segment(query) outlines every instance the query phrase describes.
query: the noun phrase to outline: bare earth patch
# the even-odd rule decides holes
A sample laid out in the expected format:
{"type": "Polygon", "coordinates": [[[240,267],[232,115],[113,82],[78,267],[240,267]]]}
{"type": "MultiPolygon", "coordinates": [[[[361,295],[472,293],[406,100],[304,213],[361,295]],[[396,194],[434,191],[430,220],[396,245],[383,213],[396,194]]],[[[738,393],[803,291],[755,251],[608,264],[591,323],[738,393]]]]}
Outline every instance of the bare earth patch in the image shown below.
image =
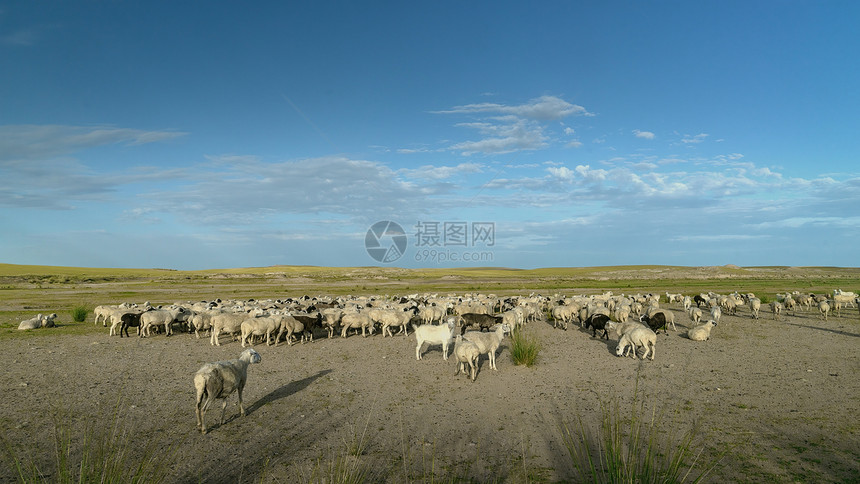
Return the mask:
{"type": "MultiPolygon", "coordinates": [[[[133,428],[140,446],[153,441],[163,448],[180,443],[170,474],[170,482],[229,482],[252,481],[293,482],[324,473],[331,461],[345,457],[368,470],[372,480],[402,482],[436,475],[508,482],[572,480],[570,461],[562,444],[559,423],[582,417],[587,425],[597,425],[601,403],[617,399],[629,410],[637,383],[649,406],[663,411],[668,430],[698,425],[707,456],[734,446],[707,482],[844,482],[860,480],[860,378],[860,324],[856,310],[825,322],[815,313],[798,313],[773,322],[769,314],[756,322],[744,309],[735,316],[725,315],[708,342],[692,342],[681,335],[689,324],[680,307],[672,305],[680,331],[658,336],[656,361],[642,361],[614,356],[615,340],[598,340],[576,326],[562,332],[543,320],[526,325],[543,345],[537,365],[529,369],[512,365],[509,337],[502,343],[494,372],[482,356],[476,383],[455,374],[454,359],[443,362],[440,347],[424,348],[424,359],[416,362],[414,336],[326,338],[320,334],[313,344],[256,348],[263,362],[250,368],[245,397],[248,416],[241,418],[233,395],[224,426],[217,426],[218,409],[208,412],[209,435],[195,431],[193,373],[205,362],[236,358],[243,348],[235,341],[216,348],[192,335],[154,336],[146,339],[109,337],[106,330],[96,335],[0,339],[0,361],[5,372],[0,385],[0,422],[4,436],[21,452],[49,470],[53,461],[54,415],[74,415],[65,425],[77,428],[94,419],[110,426],[118,400],[120,418],[133,428]]],[[[14,480],[12,468],[0,465],[0,481],[14,480]]]]}

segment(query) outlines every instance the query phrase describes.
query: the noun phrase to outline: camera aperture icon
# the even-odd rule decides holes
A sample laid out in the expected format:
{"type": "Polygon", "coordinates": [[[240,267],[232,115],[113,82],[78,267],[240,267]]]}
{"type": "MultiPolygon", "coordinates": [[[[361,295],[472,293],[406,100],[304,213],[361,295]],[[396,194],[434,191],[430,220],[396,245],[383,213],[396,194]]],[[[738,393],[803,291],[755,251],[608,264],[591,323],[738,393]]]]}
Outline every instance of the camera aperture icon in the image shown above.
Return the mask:
{"type": "Polygon", "coordinates": [[[365,247],[369,255],[375,260],[382,263],[391,263],[403,256],[407,246],[407,235],[401,226],[395,222],[391,221],[380,221],[375,223],[368,229],[365,239],[365,247]]]}

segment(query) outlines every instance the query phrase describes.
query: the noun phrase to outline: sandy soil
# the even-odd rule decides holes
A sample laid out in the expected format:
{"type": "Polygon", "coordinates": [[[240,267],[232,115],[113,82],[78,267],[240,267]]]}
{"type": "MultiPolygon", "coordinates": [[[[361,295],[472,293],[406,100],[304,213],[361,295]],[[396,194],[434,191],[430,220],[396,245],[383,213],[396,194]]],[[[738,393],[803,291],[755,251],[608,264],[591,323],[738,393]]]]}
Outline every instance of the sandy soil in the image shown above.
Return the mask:
{"type": "MultiPolygon", "coordinates": [[[[684,430],[697,423],[707,456],[732,446],[708,482],[855,482],[860,480],[860,378],[860,324],[856,310],[825,322],[815,313],[798,313],[774,322],[769,314],[755,322],[746,310],[724,318],[708,342],[692,342],[681,335],[689,323],[679,307],[673,306],[679,331],[659,336],[655,362],[614,356],[615,341],[598,340],[576,326],[562,332],[539,320],[526,326],[543,344],[538,364],[531,368],[514,366],[510,356],[510,339],[505,339],[497,359],[498,371],[492,371],[484,357],[476,383],[454,375],[455,362],[443,360],[439,347],[424,348],[424,359],[416,362],[414,336],[319,338],[311,344],[271,347],[256,345],[263,363],[251,367],[245,394],[248,415],[241,419],[232,396],[224,426],[217,425],[217,409],[206,416],[213,429],[205,436],[195,429],[192,375],[205,362],[236,358],[242,349],[237,341],[214,347],[187,334],[123,339],[106,334],[0,340],[0,359],[4,373],[0,386],[0,428],[12,445],[46,469],[53,467],[53,424],[65,414],[64,427],[80,429],[88,422],[112,425],[118,399],[120,420],[135,432],[135,448],[176,446],[169,482],[260,482],[294,482],[330,474],[330,462],[340,457],[368,471],[370,481],[400,482],[444,476],[508,482],[574,480],[558,423],[582,418],[589,428],[599,422],[601,402],[620,401],[622,412],[629,412],[637,385],[648,406],[665,411],[662,423],[667,430],[684,430]],[[349,457],[357,443],[364,443],[359,457],[349,457]]],[[[0,465],[0,482],[14,479],[11,468],[0,465]]]]}

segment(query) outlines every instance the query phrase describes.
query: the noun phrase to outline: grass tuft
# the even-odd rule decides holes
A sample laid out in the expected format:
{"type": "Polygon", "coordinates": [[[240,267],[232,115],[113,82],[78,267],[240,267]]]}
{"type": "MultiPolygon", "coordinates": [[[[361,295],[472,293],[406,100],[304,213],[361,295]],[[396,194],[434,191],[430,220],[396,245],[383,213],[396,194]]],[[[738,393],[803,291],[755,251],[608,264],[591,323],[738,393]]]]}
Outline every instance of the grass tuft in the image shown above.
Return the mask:
{"type": "Polygon", "coordinates": [[[73,426],[75,419],[67,412],[56,412],[54,418],[54,454],[53,465],[48,468],[40,467],[30,454],[30,450],[20,450],[15,448],[4,435],[0,435],[5,455],[11,462],[12,468],[17,471],[19,483],[92,483],[99,482],[158,483],[167,481],[170,468],[176,460],[181,443],[171,443],[166,450],[158,447],[156,442],[135,442],[137,433],[120,415],[121,401],[117,401],[111,421],[106,426],[103,418],[95,417],[86,420],[81,431],[73,426]]]}
{"type": "Polygon", "coordinates": [[[74,322],[81,323],[85,321],[90,309],[83,305],[79,305],[72,308],[71,313],[72,319],[74,322]]]}
{"type": "Polygon", "coordinates": [[[511,344],[511,352],[513,360],[516,365],[523,365],[530,367],[536,363],[541,347],[536,337],[532,334],[518,328],[511,333],[512,346],[511,344]]]}
{"type": "Polygon", "coordinates": [[[704,480],[729,450],[725,450],[711,462],[702,461],[704,450],[695,424],[685,431],[679,432],[674,422],[666,422],[664,411],[658,412],[655,405],[649,412],[638,388],[639,375],[637,377],[634,397],[629,415],[622,410],[618,398],[610,402],[601,401],[601,414],[600,429],[588,429],[579,415],[574,425],[562,421],[561,428],[562,440],[577,474],[577,482],[609,483],[698,483],[704,480]]]}

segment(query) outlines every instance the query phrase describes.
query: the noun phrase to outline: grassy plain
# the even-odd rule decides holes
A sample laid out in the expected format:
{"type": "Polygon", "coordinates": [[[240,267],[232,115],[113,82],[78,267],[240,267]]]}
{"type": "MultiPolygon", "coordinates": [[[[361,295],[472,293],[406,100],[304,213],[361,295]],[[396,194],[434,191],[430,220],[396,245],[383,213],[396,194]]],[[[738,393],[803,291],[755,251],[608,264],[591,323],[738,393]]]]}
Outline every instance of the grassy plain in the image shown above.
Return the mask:
{"type": "Polygon", "coordinates": [[[219,298],[260,299],[318,295],[401,295],[425,293],[565,294],[671,292],[753,292],[766,298],[790,290],[821,293],[839,288],[860,293],[860,268],[626,266],[522,270],[501,268],[443,269],[280,267],[189,271],[0,265],[0,341],[7,377],[0,387],[8,395],[0,411],[0,428],[16,447],[41,449],[38,465],[50,467],[52,418],[58,406],[75,418],[61,423],[77,432],[81,419],[101,408],[115,408],[118,395],[131,403],[114,411],[136,427],[136,440],[178,444],[169,482],[216,481],[306,482],[333,481],[327,465],[343,461],[382,471],[364,479],[368,482],[485,482],[487,476],[500,482],[554,482],[569,475],[554,416],[582,420],[599,432],[605,402],[621,402],[623,410],[639,401],[629,392],[638,382],[668,413],[668,420],[699,424],[705,432],[706,455],[715,456],[727,448],[735,448],[709,482],[846,482],[858,479],[856,415],[858,411],[856,339],[860,334],[856,308],[826,322],[815,312],[798,312],[776,322],[767,314],[753,321],[747,308],[724,318],[710,342],[694,343],[681,336],[689,322],[679,305],[672,306],[680,331],[661,336],[657,361],[640,362],[614,356],[614,341],[604,341],[574,325],[565,332],[543,321],[527,327],[541,348],[535,365],[513,365],[514,340],[504,342],[497,372],[488,369],[484,358],[476,383],[453,377],[454,369],[432,348],[416,363],[413,337],[324,338],[307,345],[258,346],[265,363],[254,368],[248,390],[249,418],[234,418],[204,437],[194,430],[191,375],[203,362],[234,358],[241,348],[233,341],[216,348],[189,335],[119,338],[94,325],[91,312],[84,323],[71,322],[74,307],[146,301],[156,304],[219,298]],[[38,313],[58,313],[59,328],[18,332],[17,323],[38,313]],[[56,389],[78,381],[58,397],[56,389]]]}

